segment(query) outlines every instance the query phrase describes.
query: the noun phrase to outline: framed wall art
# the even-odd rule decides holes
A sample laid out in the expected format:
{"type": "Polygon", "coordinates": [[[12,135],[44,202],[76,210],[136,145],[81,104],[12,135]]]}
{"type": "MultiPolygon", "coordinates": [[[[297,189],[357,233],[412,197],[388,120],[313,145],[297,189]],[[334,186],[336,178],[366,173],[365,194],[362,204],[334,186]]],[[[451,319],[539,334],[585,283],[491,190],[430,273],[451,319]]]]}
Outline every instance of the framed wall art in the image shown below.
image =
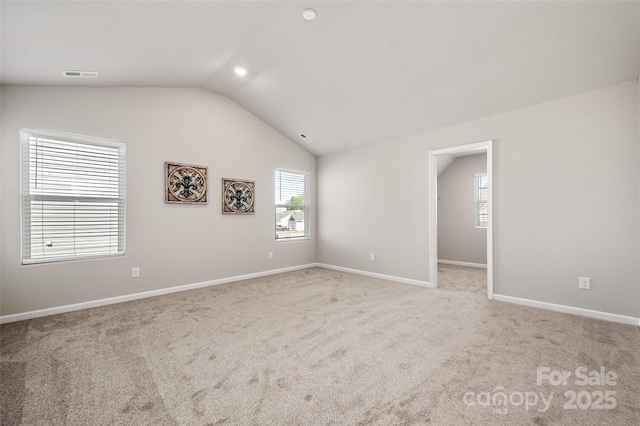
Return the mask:
{"type": "Polygon", "coordinates": [[[165,162],[165,203],[208,204],[207,189],[207,167],[168,162],[165,162]]]}
{"type": "Polygon", "coordinates": [[[255,185],[254,181],[241,180],[224,178],[222,180],[222,214],[254,214],[254,193],[255,185]]]}

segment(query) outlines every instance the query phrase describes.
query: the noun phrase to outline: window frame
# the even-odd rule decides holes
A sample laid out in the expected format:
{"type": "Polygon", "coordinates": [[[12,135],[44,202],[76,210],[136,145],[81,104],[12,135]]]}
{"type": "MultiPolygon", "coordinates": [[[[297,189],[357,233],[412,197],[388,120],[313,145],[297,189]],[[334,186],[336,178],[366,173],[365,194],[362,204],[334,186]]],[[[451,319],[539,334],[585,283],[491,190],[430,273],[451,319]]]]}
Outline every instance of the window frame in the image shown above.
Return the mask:
{"type": "Polygon", "coordinates": [[[295,170],[283,168],[276,168],[274,174],[274,226],[276,226],[278,221],[278,208],[284,208],[288,210],[292,208],[300,209],[303,211],[304,225],[303,235],[290,237],[279,237],[277,230],[274,230],[275,240],[278,243],[298,241],[308,240],[311,238],[310,231],[310,173],[305,171],[295,170]],[[288,204],[286,203],[278,202],[277,198],[278,194],[277,181],[277,173],[285,173],[295,175],[299,175],[304,177],[304,184],[303,205],[288,204]]]}
{"type": "Polygon", "coordinates": [[[489,195],[488,173],[474,173],[474,212],[475,228],[480,229],[487,229],[489,221],[488,212],[489,201],[488,199],[489,195]],[[481,199],[480,193],[483,189],[486,194],[486,199],[481,199]],[[481,187],[481,178],[485,178],[485,185],[481,187]],[[480,213],[483,205],[486,213],[480,213]],[[481,220],[482,216],[484,216],[485,220],[481,220]]]}
{"type": "MultiPolygon", "coordinates": [[[[118,141],[90,136],[23,127],[20,130],[20,156],[21,235],[21,265],[32,265],[97,259],[124,256],[126,252],[126,145],[118,141]],[[90,196],[78,194],[35,194],[31,192],[31,177],[30,172],[32,167],[31,152],[31,146],[34,139],[41,138],[59,142],[80,145],[111,148],[117,150],[117,197],[99,196],[90,196]],[[34,258],[34,251],[32,247],[33,222],[32,215],[32,201],[49,201],[83,203],[108,203],[117,205],[117,251],[109,250],[102,252],[44,256],[34,258]]],[[[76,239],[75,230],[69,232],[70,238],[76,239]]]]}

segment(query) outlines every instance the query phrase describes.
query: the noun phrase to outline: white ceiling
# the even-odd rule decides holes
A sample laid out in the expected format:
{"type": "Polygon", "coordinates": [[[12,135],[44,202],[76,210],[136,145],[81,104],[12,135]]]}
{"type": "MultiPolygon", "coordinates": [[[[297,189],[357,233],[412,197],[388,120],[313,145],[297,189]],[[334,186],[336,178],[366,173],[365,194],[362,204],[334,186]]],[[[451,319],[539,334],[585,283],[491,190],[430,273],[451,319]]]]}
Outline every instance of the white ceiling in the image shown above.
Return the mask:
{"type": "Polygon", "coordinates": [[[640,2],[565,2],[291,1],[103,1],[1,1],[1,84],[96,86],[161,86],[202,87],[229,97],[318,156],[360,145],[428,130],[638,78],[640,74],[640,2]],[[99,79],[63,79],[62,70],[99,71],[99,79]],[[307,7],[313,7],[319,12],[316,21],[304,21],[300,13],[307,7]],[[236,65],[246,66],[249,75],[241,79],[232,72],[236,65]],[[302,141],[300,132],[312,137],[313,143],[302,141]]]}

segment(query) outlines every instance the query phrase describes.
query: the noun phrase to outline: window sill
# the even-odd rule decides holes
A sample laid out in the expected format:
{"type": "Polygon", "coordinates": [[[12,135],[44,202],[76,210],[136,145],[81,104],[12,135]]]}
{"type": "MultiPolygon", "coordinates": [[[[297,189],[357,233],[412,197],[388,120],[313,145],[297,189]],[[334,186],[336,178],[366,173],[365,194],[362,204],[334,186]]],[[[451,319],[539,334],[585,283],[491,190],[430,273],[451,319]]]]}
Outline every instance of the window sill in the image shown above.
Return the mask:
{"type": "Polygon", "coordinates": [[[53,258],[29,259],[23,259],[21,265],[23,266],[44,265],[56,263],[67,263],[74,262],[93,261],[97,260],[108,259],[125,256],[125,251],[120,253],[106,254],[93,255],[81,256],[63,257],[53,258]]]}
{"type": "Polygon", "coordinates": [[[275,243],[279,244],[282,243],[295,242],[306,241],[310,240],[310,237],[295,237],[291,238],[281,238],[275,239],[275,243]]]}

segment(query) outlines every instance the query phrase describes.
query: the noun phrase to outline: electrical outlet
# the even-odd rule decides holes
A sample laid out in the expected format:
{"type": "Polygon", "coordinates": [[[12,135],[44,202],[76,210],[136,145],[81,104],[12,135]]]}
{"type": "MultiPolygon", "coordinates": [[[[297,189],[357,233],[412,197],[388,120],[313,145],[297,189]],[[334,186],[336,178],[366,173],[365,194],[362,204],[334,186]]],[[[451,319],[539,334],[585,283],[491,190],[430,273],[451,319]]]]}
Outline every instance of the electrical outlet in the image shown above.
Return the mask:
{"type": "Polygon", "coordinates": [[[136,278],[140,277],[140,268],[138,267],[133,267],[132,270],[132,278],[136,278]]]}
{"type": "Polygon", "coordinates": [[[375,253],[371,253],[370,255],[370,259],[371,261],[375,261],[376,260],[376,256],[375,253]]]}
{"type": "Polygon", "coordinates": [[[590,290],[590,278],[588,277],[579,277],[579,288],[582,289],[590,290]]]}
{"type": "Polygon", "coordinates": [[[273,252],[268,252],[268,259],[273,259],[273,252]]]}

